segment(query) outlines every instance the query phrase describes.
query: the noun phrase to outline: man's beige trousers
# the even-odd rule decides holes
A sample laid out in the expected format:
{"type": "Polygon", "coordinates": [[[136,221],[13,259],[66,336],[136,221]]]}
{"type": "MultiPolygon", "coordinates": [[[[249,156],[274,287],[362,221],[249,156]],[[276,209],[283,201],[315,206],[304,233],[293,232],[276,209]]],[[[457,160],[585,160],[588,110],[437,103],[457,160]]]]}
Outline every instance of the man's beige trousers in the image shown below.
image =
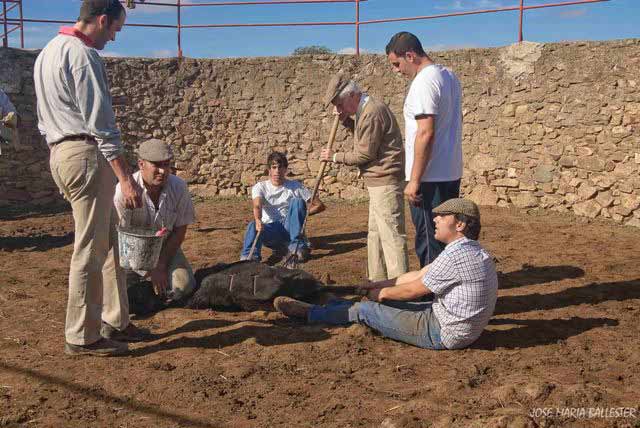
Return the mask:
{"type": "Polygon", "coordinates": [[[174,294],[174,299],[177,300],[190,295],[195,291],[196,281],[192,269],[181,248],[178,250],[168,266],[169,278],[168,277],[169,288],[174,294]]]}
{"type": "Polygon", "coordinates": [[[377,281],[394,278],[408,271],[408,257],[406,241],[404,203],[403,189],[400,184],[382,186],[368,187],[369,197],[368,250],[368,264],[369,280],[377,281]]]}
{"type": "Polygon", "coordinates": [[[117,217],[113,204],[116,178],[109,164],[93,142],[82,140],[71,140],[52,146],[50,164],[53,178],[62,193],[71,204],[75,226],[74,250],[71,260],[69,276],[69,291],[65,331],[66,341],[71,344],[80,345],[90,344],[100,340],[101,320],[120,330],[126,328],[129,322],[129,310],[124,273],[119,265],[116,225],[117,217]]]}

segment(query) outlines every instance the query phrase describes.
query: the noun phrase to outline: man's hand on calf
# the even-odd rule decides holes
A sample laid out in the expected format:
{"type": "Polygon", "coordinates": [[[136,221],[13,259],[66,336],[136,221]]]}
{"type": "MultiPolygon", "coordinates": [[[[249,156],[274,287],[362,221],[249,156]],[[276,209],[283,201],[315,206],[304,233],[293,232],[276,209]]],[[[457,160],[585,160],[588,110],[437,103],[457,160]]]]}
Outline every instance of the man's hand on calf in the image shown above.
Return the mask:
{"type": "Polygon", "coordinates": [[[155,291],[157,295],[162,297],[166,295],[168,287],[168,272],[167,267],[163,264],[159,264],[153,270],[149,272],[148,277],[151,281],[153,285],[155,291]]]}

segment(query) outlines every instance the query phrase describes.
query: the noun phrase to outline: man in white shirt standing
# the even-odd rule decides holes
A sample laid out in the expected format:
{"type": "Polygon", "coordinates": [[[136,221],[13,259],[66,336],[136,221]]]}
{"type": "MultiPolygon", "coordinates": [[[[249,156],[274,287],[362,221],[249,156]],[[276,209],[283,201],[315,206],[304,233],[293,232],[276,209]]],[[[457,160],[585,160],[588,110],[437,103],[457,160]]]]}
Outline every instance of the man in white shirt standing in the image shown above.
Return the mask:
{"type": "Polygon", "coordinates": [[[130,323],[127,293],[124,272],[119,265],[116,228],[117,216],[113,207],[113,195],[117,178],[129,208],[139,207],[141,203],[141,189],[131,176],[125,158],[120,132],[116,125],[106,70],[97,50],[102,50],[109,41],[114,41],[125,22],[126,12],[118,0],[83,0],[77,22],[73,27],[62,27],[58,35],[49,42],[37,57],[34,67],[34,81],[37,100],[38,126],[50,149],[50,165],[53,178],[61,192],[71,204],[75,227],[74,249],[70,264],[68,301],[65,328],[65,353],[72,355],[112,356],[127,353],[127,342],[143,340],[147,333],[130,323]]]}
{"type": "Polygon", "coordinates": [[[463,169],[462,158],[462,92],[459,80],[451,70],[434,63],[426,53],[417,37],[409,32],[401,32],[394,35],[386,46],[386,52],[394,71],[399,73],[412,80],[403,108],[405,124],[405,151],[406,155],[405,172],[407,182],[404,193],[410,204],[411,215],[416,230],[415,247],[421,266],[429,265],[442,251],[445,245],[434,239],[433,208],[449,199],[458,197],[463,169]]]}
{"type": "MultiPolygon", "coordinates": [[[[303,186],[300,182],[286,179],[286,175],[288,171],[288,161],[285,155],[279,152],[272,152],[267,159],[269,179],[258,183],[252,189],[253,212],[254,220],[248,225],[245,234],[243,248],[241,254],[241,260],[248,260],[255,239],[255,247],[252,259],[261,260],[261,248],[263,244],[270,248],[278,250],[288,247],[289,254],[287,258],[294,254],[298,261],[303,262],[308,258],[310,252],[308,243],[301,233],[307,210],[307,206],[312,196],[310,190],[303,186]]],[[[317,197],[309,206],[309,215],[313,215],[324,210],[325,206],[317,197]]]]}
{"type": "Polygon", "coordinates": [[[157,294],[168,297],[172,300],[179,300],[190,295],[195,289],[196,283],[192,269],[181,248],[185,238],[188,225],[195,222],[195,212],[189,191],[184,180],[172,174],[172,166],[173,154],[171,148],[166,142],[156,139],[152,139],[142,143],[138,150],[138,163],[139,171],[133,174],[133,179],[143,188],[142,208],[131,210],[126,207],[126,201],[119,184],[116,187],[114,203],[122,225],[157,230],[166,229],[166,237],[156,267],[148,272],[135,272],[151,281],[157,294]]]}

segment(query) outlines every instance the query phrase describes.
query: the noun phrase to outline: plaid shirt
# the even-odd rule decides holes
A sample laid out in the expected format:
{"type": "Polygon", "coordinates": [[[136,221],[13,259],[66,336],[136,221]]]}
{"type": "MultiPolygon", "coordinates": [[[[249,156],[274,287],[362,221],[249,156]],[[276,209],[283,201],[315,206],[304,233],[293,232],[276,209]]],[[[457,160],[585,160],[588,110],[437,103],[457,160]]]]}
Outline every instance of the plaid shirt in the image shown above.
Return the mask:
{"type": "Polygon", "coordinates": [[[493,313],[497,297],[498,282],[495,266],[491,256],[477,241],[464,237],[448,244],[443,252],[432,262],[423,279],[424,285],[435,294],[432,309],[441,327],[441,338],[444,346],[450,349],[463,348],[474,342],[480,335],[488,323],[493,313]]]}

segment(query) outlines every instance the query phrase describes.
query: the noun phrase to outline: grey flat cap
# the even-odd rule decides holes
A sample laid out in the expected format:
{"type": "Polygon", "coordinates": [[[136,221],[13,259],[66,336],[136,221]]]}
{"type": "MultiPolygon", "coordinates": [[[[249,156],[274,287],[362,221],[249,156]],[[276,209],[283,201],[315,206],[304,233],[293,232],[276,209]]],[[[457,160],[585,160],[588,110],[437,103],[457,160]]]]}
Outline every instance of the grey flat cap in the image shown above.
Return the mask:
{"type": "Polygon", "coordinates": [[[173,158],[173,153],[171,147],[165,142],[161,140],[157,139],[152,139],[144,142],[139,146],[138,153],[138,157],[141,159],[153,162],[160,162],[168,160],[173,158]]]}
{"type": "Polygon", "coordinates": [[[325,95],[324,99],[325,107],[328,107],[331,103],[349,83],[351,79],[344,73],[341,70],[330,79],[325,95]]]}
{"type": "Polygon", "coordinates": [[[480,219],[480,212],[478,206],[472,201],[467,199],[461,198],[454,198],[446,201],[435,208],[431,211],[435,214],[463,214],[467,216],[476,218],[480,219]]]}

